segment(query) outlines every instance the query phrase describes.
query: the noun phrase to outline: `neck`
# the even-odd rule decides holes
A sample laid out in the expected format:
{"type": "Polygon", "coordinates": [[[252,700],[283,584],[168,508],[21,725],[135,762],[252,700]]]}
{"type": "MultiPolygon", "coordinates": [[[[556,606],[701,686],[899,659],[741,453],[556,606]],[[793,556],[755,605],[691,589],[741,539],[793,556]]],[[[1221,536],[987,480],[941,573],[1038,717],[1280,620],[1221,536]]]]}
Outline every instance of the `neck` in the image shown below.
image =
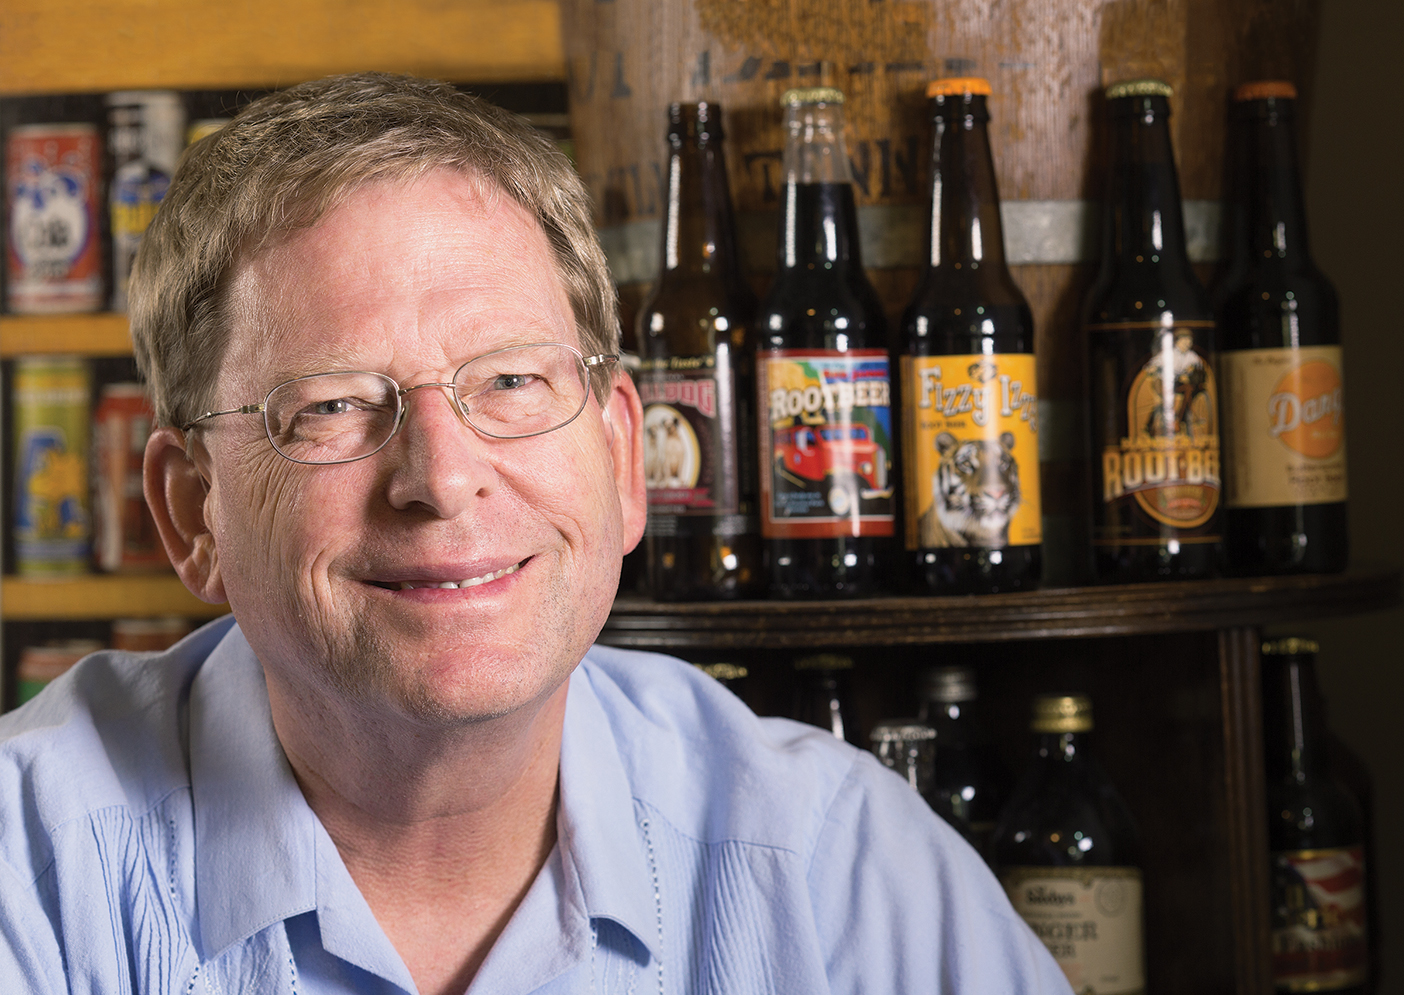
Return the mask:
{"type": "Polygon", "coordinates": [[[503,717],[450,728],[432,728],[391,715],[370,716],[334,702],[315,712],[304,705],[311,696],[289,694],[269,681],[274,726],[305,797],[329,833],[356,884],[422,992],[463,991],[548,858],[556,840],[557,779],[567,683],[531,706],[503,717]]]}
{"type": "Polygon", "coordinates": [[[995,270],[1004,267],[1004,249],[998,195],[987,130],[988,114],[983,96],[975,96],[966,101],[954,98],[936,114],[933,165],[932,211],[928,263],[931,267],[975,273],[982,266],[995,270]]]}
{"type": "Polygon", "coordinates": [[[1122,98],[1128,105],[1116,109],[1111,135],[1113,166],[1103,224],[1103,267],[1155,267],[1163,270],[1190,270],[1186,247],[1182,205],[1171,145],[1166,102],[1164,97],[1122,98]],[[1134,110],[1128,103],[1135,98],[1134,110]]]}
{"type": "Polygon", "coordinates": [[[1305,213],[1299,175],[1290,101],[1270,99],[1251,102],[1235,109],[1238,120],[1235,154],[1235,185],[1232,221],[1236,258],[1242,257],[1250,267],[1280,267],[1291,270],[1311,266],[1305,213]]]}

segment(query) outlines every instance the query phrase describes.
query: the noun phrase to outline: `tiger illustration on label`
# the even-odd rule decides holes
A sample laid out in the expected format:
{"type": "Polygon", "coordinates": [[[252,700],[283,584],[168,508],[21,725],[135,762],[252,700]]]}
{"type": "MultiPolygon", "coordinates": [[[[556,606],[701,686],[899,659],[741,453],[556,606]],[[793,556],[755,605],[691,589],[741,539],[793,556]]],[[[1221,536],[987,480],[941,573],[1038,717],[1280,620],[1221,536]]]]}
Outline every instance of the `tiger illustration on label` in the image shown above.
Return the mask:
{"type": "Polygon", "coordinates": [[[1016,440],[1011,432],[1002,432],[997,441],[979,438],[962,441],[944,430],[936,436],[935,443],[940,459],[932,478],[933,503],[919,516],[919,544],[923,547],[974,547],[997,548],[1009,545],[1009,526],[1015,511],[1021,503],[1018,463],[1012,452],[1016,440]]]}

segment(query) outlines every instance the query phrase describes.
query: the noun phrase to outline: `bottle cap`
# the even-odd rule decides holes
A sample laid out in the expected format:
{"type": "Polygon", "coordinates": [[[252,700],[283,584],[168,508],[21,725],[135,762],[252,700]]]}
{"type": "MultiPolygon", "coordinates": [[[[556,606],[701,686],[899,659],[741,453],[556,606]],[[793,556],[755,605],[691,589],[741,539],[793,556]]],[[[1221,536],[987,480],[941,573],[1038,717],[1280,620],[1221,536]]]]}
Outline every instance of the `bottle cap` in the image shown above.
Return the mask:
{"type": "Polygon", "coordinates": [[[1090,697],[1084,694],[1067,695],[1040,695],[1034,698],[1031,731],[1038,733],[1068,733],[1087,732],[1093,729],[1092,703],[1090,697]]]}
{"type": "Polygon", "coordinates": [[[853,661],[851,657],[834,654],[819,654],[796,659],[793,666],[797,670],[844,670],[853,668],[853,661]]]}
{"type": "Polygon", "coordinates": [[[781,106],[786,107],[807,104],[827,103],[840,104],[844,103],[844,96],[841,90],[830,87],[808,87],[806,88],[795,88],[785,91],[781,98],[781,106]]]}
{"type": "Polygon", "coordinates": [[[1282,80],[1269,80],[1267,81],[1255,81],[1242,84],[1236,88],[1232,99],[1240,102],[1271,98],[1279,98],[1296,99],[1298,95],[1295,87],[1291,82],[1282,80]]]}
{"type": "Polygon", "coordinates": [[[877,723],[870,733],[870,742],[879,743],[921,741],[935,739],[937,735],[936,729],[915,719],[888,719],[877,723]]]}
{"type": "Polygon", "coordinates": [[[929,83],[926,93],[927,98],[939,96],[964,95],[966,94],[988,96],[992,91],[989,83],[986,79],[975,77],[948,77],[935,80],[929,83]]]}
{"type": "Polygon", "coordinates": [[[1128,97],[1145,96],[1160,96],[1168,98],[1173,96],[1173,88],[1167,83],[1158,79],[1146,78],[1124,81],[1109,85],[1106,89],[1106,99],[1111,100],[1128,97]]]}
{"type": "Polygon", "coordinates": [[[719,681],[737,680],[747,677],[749,672],[747,666],[725,662],[718,663],[698,664],[698,668],[713,678],[719,681]]]}
{"type": "Polygon", "coordinates": [[[1320,650],[1317,642],[1310,639],[1292,636],[1263,642],[1260,649],[1263,655],[1284,656],[1296,656],[1310,654],[1316,654],[1320,650]]]}
{"type": "Polygon", "coordinates": [[[954,703],[975,700],[978,696],[973,668],[966,666],[950,666],[927,670],[923,676],[922,694],[927,700],[945,703],[954,703]]]}

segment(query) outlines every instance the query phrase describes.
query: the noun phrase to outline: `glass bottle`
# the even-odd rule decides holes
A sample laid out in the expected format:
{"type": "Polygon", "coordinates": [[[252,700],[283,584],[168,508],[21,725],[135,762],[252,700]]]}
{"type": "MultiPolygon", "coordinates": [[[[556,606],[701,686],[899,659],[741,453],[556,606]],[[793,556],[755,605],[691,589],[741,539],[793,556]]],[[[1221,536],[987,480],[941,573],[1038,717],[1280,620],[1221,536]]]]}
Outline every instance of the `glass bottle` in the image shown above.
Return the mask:
{"type": "Polygon", "coordinates": [[[989,83],[977,78],[938,79],[928,87],[933,119],[932,181],[925,271],[902,320],[901,364],[905,530],[905,546],[917,590],[935,594],[1007,591],[1036,587],[1041,569],[1041,526],[1034,335],[1031,310],[1005,264],[998,192],[987,131],[989,83]]]}
{"type": "Polygon", "coordinates": [[[966,666],[932,668],[923,675],[919,718],[936,730],[935,759],[932,782],[933,806],[958,828],[986,860],[990,860],[990,846],[999,815],[1009,793],[1010,779],[1006,769],[986,737],[977,706],[978,692],[973,668],[966,666]]]}
{"type": "Polygon", "coordinates": [[[1226,549],[1229,567],[1238,573],[1267,574],[1340,571],[1348,558],[1346,452],[1338,297],[1333,284],[1316,267],[1310,252],[1294,130],[1295,87],[1284,81],[1247,83],[1237,89],[1232,111],[1232,178],[1228,217],[1231,235],[1230,270],[1219,289],[1217,303],[1223,352],[1220,357],[1225,434],[1226,549]]]}
{"type": "Polygon", "coordinates": [[[1202,578],[1216,575],[1221,559],[1220,428],[1215,372],[1216,339],[1212,308],[1187,256],[1180,194],[1168,128],[1170,86],[1158,80],[1137,80],[1108,87],[1112,168],[1103,212],[1102,267],[1085,305],[1085,324],[1088,334],[1093,481],[1093,560],[1098,580],[1123,582],[1202,578]]]}
{"type": "Polygon", "coordinates": [[[888,341],[881,303],[862,268],[851,171],[843,137],[843,93],[820,87],[787,91],[784,97],[786,138],[777,275],[758,316],[758,403],[761,525],[771,594],[781,598],[848,597],[876,594],[889,571],[894,521],[893,435],[888,341]]]}
{"type": "Polygon", "coordinates": [[[1038,695],[1033,706],[1034,759],[1016,786],[1000,818],[993,843],[995,868],[1013,905],[1053,954],[1075,992],[1099,995],[1145,991],[1140,857],[1133,822],[1124,802],[1088,750],[1093,723],[1092,702],[1086,695],[1038,695]]]}
{"type": "Polygon", "coordinates": [[[1369,978],[1369,952],[1367,931],[1364,822],[1358,802],[1331,773],[1323,702],[1318,688],[1314,660],[1318,644],[1298,637],[1265,642],[1262,647],[1264,725],[1270,848],[1272,855],[1272,935],[1274,984],[1279,991],[1343,992],[1364,995],[1369,978]]]}
{"type": "Polygon", "coordinates": [[[933,791],[934,757],[937,733],[931,726],[914,719],[890,719],[876,723],[869,735],[871,750],[883,765],[897,772],[935,809],[940,812],[933,791]]]}
{"type": "Polygon", "coordinates": [[[758,593],[762,583],[759,527],[755,515],[755,472],[752,451],[753,355],[748,336],[756,301],[740,273],[725,166],[720,107],[706,102],[670,106],[668,180],[659,280],[639,313],[637,327],[642,366],[639,388],[643,403],[649,515],[645,538],[649,589],[655,598],[668,601],[736,598],[758,593]]]}
{"type": "Polygon", "coordinates": [[[859,746],[859,737],[854,708],[849,687],[848,674],[854,664],[851,657],[825,653],[800,658],[794,661],[795,688],[792,717],[830,732],[839,739],[859,746]]]}

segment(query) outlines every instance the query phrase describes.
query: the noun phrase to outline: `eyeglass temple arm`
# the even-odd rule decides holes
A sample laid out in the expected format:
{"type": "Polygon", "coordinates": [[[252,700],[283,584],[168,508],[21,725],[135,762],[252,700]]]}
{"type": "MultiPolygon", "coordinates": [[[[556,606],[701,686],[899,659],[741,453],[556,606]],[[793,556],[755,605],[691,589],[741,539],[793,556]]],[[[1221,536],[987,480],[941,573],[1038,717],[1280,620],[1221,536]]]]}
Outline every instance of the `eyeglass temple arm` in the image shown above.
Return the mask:
{"type": "Polygon", "coordinates": [[[223,415],[238,413],[242,414],[253,413],[261,413],[265,411],[265,404],[261,402],[224,410],[208,412],[202,414],[180,426],[181,431],[185,431],[199,423],[211,418],[223,415]]]}

